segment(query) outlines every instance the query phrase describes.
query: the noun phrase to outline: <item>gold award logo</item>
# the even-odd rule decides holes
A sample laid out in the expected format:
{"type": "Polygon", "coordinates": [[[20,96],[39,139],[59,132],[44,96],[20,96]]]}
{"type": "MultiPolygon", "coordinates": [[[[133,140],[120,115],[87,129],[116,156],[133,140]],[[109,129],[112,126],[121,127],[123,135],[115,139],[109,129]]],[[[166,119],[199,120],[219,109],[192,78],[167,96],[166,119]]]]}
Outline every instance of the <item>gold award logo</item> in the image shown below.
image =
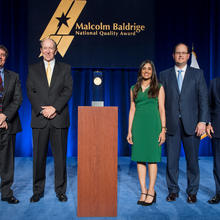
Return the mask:
{"type": "Polygon", "coordinates": [[[61,0],[61,1],[50,21],[45,30],[40,38],[40,40],[42,40],[46,38],[50,38],[54,40],[57,44],[57,47],[58,51],[63,58],[65,54],[74,38],[74,35],[69,35],[80,14],[85,6],[87,1],[85,0],[61,0]]]}

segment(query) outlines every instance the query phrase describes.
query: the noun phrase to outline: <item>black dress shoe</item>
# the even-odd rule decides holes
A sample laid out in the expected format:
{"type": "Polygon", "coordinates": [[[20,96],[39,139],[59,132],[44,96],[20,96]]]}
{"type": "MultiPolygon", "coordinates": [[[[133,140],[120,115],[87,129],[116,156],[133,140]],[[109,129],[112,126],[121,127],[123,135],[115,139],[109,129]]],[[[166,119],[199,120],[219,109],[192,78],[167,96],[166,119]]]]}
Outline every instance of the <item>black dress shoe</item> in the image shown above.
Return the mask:
{"type": "Polygon", "coordinates": [[[64,202],[66,202],[68,200],[67,196],[63,193],[59,194],[56,195],[59,201],[64,202]]]}
{"type": "Polygon", "coordinates": [[[3,198],[0,200],[8,202],[10,204],[18,204],[19,203],[19,199],[18,201],[14,196],[10,196],[12,197],[3,198]]]}
{"type": "Polygon", "coordinates": [[[145,202],[141,205],[145,206],[149,206],[153,204],[154,203],[156,203],[156,190],[154,196],[153,195],[147,194],[147,196],[153,197],[152,203],[151,201],[150,203],[143,201],[145,202]]]}
{"type": "Polygon", "coordinates": [[[196,203],[197,201],[197,199],[196,194],[189,194],[187,200],[188,203],[196,203]]]}
{"type": "Polygon", "coordinates": [[[36,202],[40,201],[40,200],[43,196],[43,194],[33,194],[31,198],[30,199],[31,204],[32,202],[36,202]]]}
{"type": "MultiPolygon", "coordinates": [[[[139,205],[143,205],[144,201],[138,200],[137,203],[139,205]]],[[[140,193],[142,194],[146,196],[147,196],[147,193],[140,193]]],[[[145,196],[145,198],[146,198],[146,197],[145,196]]]]}
{"type": "Polygon", "coordinates": [[[218,194],[216,194],[212,199],[208,200],[208,203],[211,204],[218,204],[220,201],[220,195],[218,194]]]}
{"type": "Polygon", "coordinates": [[[171,201],[175,201],[177,200],[175,199],[179,197],[178,193],[169,193],[166,199],[169,203],[171,201]]]}

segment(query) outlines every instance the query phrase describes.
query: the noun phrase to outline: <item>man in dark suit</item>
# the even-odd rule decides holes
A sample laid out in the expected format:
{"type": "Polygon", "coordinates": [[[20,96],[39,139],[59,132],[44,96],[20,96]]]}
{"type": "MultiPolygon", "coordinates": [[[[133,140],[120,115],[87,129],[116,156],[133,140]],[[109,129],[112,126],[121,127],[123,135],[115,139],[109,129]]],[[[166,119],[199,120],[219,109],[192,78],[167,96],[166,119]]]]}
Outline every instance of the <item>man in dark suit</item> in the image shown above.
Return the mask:
{"type": "Polygon", "coordinates": [[[207,127],[207,133],[210,138],[212,138],[212,148],[214,160],[213,161],[213,165],[214,167],[213,172],[216,188],[216,195],[208,201],[211,204],[216,204],[220,202],[220,77],[212,80],[210,85],[209,96],[210,109],[211,121],[207,127]]]}
{"type": "Polygon", "coordinates": [[[181,43],[176,45],[173,52],[173,58],[175,62],[175,66],[160,73],[160,78],[165,90],[165,105],[166,115],[167,135],[166,139],[167,155],[167,172],[166,176],[169,193],[167,197],[167,201],[175,201],[179,194],[178,178],[179,172],[179,158],[181,146],[181,141],[182,141],[185,153],[187,164],[187,187],[186,191],[188,195],[187,201],[190,203],[195,203],[197,199],[196,195],[199,188],[199,182],[200,176],[198,160],[198,155],[200,140],[200,136],[205,133],[206,125],[208,118],[208,93],[206,84],[202,70],[193,68],[186,65],[190,55],[189,49],[185,44],[181,43]]]}
{"type": "Polygon", "coordinates": [[[4,65],[8,56],[8,51],[6,47],[0,44],[0,164],[1,186],[1,200],[7,202],[11,204],[16,204],[20,202],[13,196],[13,192],[11,188],[13,183],[14,173],[14,161],[15,141],[16,135],[21,129],[20,118],[19,120],[18,110],[22,102],[22,96],[21,87],[18,74],[4,68],[4,65]]]}
{"type": "Polygon", "coordinates": [[[67,136],[69,124],[70,124],[69,119],[68,102],[72,94],[72,84],[71,67],[65,63],[57,62],[54,58],[57,52],[57,48],[56,44],[53,40],[48,38],[41,42],[41,53],[43,57],[43,60],[36,64],[31,65],[29,68],[29,72],[27,82],[27,93],[32,106],[32,118],[31,123],[33,138],[33,195],[30,199],[30,202],[38,202],[44,195],[45,178],[46,158],[48,147],[48,142],[50,142],[55,164],[55,190],[58,200],[62,202],[67,201],[66,190],[67,179],[66,172],[66,162],[67,140],[67,136]]]}

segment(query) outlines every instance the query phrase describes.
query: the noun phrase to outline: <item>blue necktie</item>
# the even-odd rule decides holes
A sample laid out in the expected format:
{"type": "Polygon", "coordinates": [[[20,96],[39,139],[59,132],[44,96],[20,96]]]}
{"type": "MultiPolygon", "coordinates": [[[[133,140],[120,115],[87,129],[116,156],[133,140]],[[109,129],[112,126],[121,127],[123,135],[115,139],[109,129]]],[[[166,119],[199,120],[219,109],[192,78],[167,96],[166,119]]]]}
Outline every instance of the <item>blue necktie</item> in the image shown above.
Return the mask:
{"type": "Polygon", "coordinates": [[[179,70],[177,71],[178,73],[178,77],[177,81],[178,81],[179,92],[181,92],[182,85],[183,79],[181,72],[183,72],[183,70],[179,70]]]}

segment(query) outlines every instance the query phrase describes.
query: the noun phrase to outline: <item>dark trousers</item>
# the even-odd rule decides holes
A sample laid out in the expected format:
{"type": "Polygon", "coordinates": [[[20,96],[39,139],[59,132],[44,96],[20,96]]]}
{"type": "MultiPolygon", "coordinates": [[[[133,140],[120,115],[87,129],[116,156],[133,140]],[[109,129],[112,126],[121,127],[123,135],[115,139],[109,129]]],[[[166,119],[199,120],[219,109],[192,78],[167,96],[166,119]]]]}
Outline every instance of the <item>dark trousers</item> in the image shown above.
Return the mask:
{"type": "Polygon", "coordinates": [[[187,165],[187,188],[186,190],[187,194],[197,194],[199,187],[200,174],[198,160],[198,155],[199,149],[200,139],[201,138],[194,135],[188,135],[185,133],[181,119],[179,119],[178,127],[176,132],[175,135],[167,135],[166,145],[167,149],[167,170],[166,177],[169,193],[178,193],[180,189],[178,184],[179,168],[179,161],[181,146],[181,141],[182,139],[187,165]]]}
{"type": "Polygon", "coordinates": [[[8,130],[2,129],[0,129],[0,166],[1,186],[1,198],[7,198],[13,196],[13,192],[11,188],[14,178],[14,159],[15,143],[15,139],[16,135],[14,134],[10,134],[9,135],[8,130]]]}
{"type": "Polygon", "coordinates": [[[64,129],[58,128],[53,127],[48,124],[48,126],[42,129],[32,129],[33,135],[33,194],[44,194],[45,181],[46,177],[45,173],[46,171],[46,160],[48,149],[48,144],[50,140],[51,149],[54,158],[55,178],[55,190],[56,194],[65,193],[66,191],[67,178],[66,171],[66,160],[67,144],[67,140],[68,128],[64,129]]]}
{"type": "Polygon", "coordinates": [[[213,172],[216,188],[216,194],[219,194],[220,196],[220,138],[212,138],[212,143],[213,159],[213,172]]]}

